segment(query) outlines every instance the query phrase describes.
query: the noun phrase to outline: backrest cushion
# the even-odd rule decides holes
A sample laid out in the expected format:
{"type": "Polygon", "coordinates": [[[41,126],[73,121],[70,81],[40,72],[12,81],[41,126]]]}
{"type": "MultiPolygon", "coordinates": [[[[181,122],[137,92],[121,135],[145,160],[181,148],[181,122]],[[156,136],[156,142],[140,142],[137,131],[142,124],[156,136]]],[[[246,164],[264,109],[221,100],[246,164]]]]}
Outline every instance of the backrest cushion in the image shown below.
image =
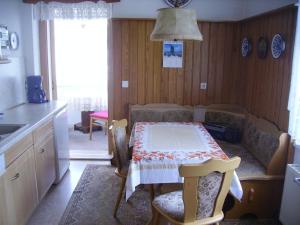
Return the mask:
{"type": "Polygon", "coordinates": [[[176,110],[169,110],[164,112],[163,115],[163,122],[189,122],[193,121],[193,112],[188,110],[183,110],[180,109],[176,110]]]}
{"type": "Polygon", "coordinates": [[[245,119],[245,115],[244,114],[240,114],[223,111],[213,110],[207,110],[205,114],[205,122],[212,123],[219,123],[223,124],[228,125],[233,128],[237,129],[242,132],[244,128],[245,119]]]}
{"type": "Polygon", "coordinates": [[[201,219],[206,218],[212,216],[218,194],[219,194],[223,178],[223,173],[214,172],[207,175],[208,176],[199,177],[198,186],[198,205],[196,217],[197,219],[201,219]]]}
{"type": "Polygon", "coordinates": [[[274,127],[271,123],[265,120],[259,119],[253,116],[248,115],[245,125],[242,141],[242,145],[255,156],[260,163],[266,168],[267,168],[274,154],[279,146],[279,139],[281,132],[274,127]]]}
{"type": "Polygon", "coordinates": [[[116,157],[119,171],[122,171],[123,169],[128,167],[129,163],[128,154],[128,150],[126,138],[126,129],[124,128],[117,127],[115,130],[114,136],[116,151],[116,157]]]}
{"type": "Polygon", "coordinates": [[[131,106],[130,111],[130,127],[132,128],[135,122],[192,122],[193,120],[193,108],[188,106],[182,106],[174,104],[148,104],[146,105],[135,105],[131,106]]]}

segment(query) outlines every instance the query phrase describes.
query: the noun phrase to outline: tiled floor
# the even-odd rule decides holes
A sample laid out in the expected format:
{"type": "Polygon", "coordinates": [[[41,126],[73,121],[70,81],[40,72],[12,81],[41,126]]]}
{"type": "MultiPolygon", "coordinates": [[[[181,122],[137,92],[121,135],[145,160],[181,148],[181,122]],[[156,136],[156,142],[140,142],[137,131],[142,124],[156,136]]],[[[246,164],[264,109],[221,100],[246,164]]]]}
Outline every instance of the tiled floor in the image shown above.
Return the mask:
{"type": "Polygon", "coordinates": [[[104,131],[94,131],[93,133],[92,140],[89,139],[89,133],[83,133],[80,131],[70,130],[69,133],[69,139],[70,157],[73,159],[110,159],[111,157],[108,153],[108,136],[104,134],[104,131]]]}
{"type": "Polygon", "coordinates": [[[51,188],[37,208],[27,224],[30,225],[56,225],[58,224],[63,213],[72,194],[72,193],[76,186],[84,169],[87,164],[97,164],[108,165],[111,163],[108,161],[86,161],[72,160],[70,164],[70,170],[66,174],[60,183],[51,187],[51,188]]]}

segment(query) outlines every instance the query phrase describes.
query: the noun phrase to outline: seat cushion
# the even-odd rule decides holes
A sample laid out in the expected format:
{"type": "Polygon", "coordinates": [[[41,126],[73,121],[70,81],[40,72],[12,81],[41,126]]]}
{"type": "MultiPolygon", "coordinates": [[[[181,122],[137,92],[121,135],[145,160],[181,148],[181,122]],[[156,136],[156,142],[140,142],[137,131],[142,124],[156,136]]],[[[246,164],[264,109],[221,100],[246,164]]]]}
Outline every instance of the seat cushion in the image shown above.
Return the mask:
{"type": "Polygon", "coordinates": [[[158,208],[163,212],[168,215],[174,219],[178,221],[183,221],[184,217],[184,205],[182,197],[182,191],[175,191],[169,193],[163,194],[155,198],[153,202],[153,205],[158,208]]]}
{"type": "Polygon", "coordinates": [[[108,111],[98,111],[100,112],[95,112],[91,114],[90,113],[90,117],[92,117],[102,119],[108,119],[108,111]]]}
{"type": "Polygon", "coordinates": [[[227,156],[231,158],[235,156],[239,156],[241,158],[241,162],[239,167],[236,170],[238,177],[242,180],[246,179],[250,177],[261,177],[266,175],[266,170],[262,164],[247,150],[242,146],[238,144],[232,144],[222,141],[217,140],[218,143],[222,149],[227,155],[227,156]]]}

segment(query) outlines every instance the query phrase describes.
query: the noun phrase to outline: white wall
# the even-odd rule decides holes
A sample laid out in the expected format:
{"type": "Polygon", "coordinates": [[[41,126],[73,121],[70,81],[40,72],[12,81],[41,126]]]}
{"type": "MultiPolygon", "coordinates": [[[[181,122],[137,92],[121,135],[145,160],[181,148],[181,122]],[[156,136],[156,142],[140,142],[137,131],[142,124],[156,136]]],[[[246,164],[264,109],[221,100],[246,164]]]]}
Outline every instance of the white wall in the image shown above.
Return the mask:
{"type": "Polygon", "coordinates": [[[282,7],[298,2],[298,0],[250,0],[242,0],[243,2],[243,16],[241,19],[247,18],[250,17],[269,11],[282,7]]]}
{"type": "Polygon", "coordinates": [[[11,51],[5,50],[4,53],[8,55],[9,58],[12,59],[12,63],[8,64],[0,64],[0,111],[1,111],[19,104],[26,102],[25,81],[26,75],[33,75],[40,74],[39,57],[38,28],[37,22],[32,20],[32,6],[27,4],[22,3],[22,0],[0,0],[0,24],[8,26],[9,32],[17,32],[19,39],[19,48],[15,51],[11,51]]]}
{"type": "Polygon", "coordinates": [[[29,4],[22,4],[21,11],[22,20],[22,24],[23,42],[26,43],[23,48],[24,52],[26,69],[26,74],[29,75],[40,75],[40,63],[39,42],[39,32],[38,21],[33,19],[33,5],[29,4]]]}
{"type": "MultiPolygon", "coordinates": [[[[192,8],[196,10],[197,14],[199,20],[216,21],[236,21],[272,10],[278,8],[297,2],[297,0],[193,0],[186,8],[192,8]]],[[[113,4],[113,18],[156,18],[157,14],[157,9],[161,8],[168,7],[163,0],[120,0],[122,2],[113,4]]]]}
{"type": "Polygon", "coordinates": [[[9,30],[17,32],[19,36],[19,40],[20,44],[18,50],[14,51],[3,51],[4,54],[8,54],[8,56],[12,59],[12,63],[8,64],[0,64],[0,111],[21,103],[26,100],[25,95],[25,86],[24,82],[25,76],[24,57],[24,53],[23,49],[24,45],[21,21],[22,21],[20,10],[21,10],[22,5],[21,1],[13,0],[0,0],[0,24],[7,25],[9,30]]]}
{"type": "MultiPolygon", "coordinates": [[[[195,9],[197,13],[198,19],[203,20],[215,21],[222,20],[236,20],[241,17],[242,9],[242,5],[240,0],[194,0],[186,7],[195,9]]],[[[163,0],[121,0],[121,3],[113,3],[113,18],[156,18],[157,14],[157,9],[162,8],[169,7],[163,0]]]]}

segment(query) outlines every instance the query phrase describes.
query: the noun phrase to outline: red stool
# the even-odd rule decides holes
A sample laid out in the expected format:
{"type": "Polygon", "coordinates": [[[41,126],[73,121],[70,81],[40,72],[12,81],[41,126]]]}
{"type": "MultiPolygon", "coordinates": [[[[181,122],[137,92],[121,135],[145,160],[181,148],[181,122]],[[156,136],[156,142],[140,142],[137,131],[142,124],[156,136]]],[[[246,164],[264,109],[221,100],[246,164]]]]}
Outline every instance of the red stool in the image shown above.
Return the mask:
{"type": "Polygon", "coordinates": [[[105,133],[105,135],[107,135],[108,125],[108,111],[98,111],[100,112],[95,112],[91,114],[90,115],[90,140],[92,140],[92,137],[93,125],[102,125],[104,129],[105,133]]]}

